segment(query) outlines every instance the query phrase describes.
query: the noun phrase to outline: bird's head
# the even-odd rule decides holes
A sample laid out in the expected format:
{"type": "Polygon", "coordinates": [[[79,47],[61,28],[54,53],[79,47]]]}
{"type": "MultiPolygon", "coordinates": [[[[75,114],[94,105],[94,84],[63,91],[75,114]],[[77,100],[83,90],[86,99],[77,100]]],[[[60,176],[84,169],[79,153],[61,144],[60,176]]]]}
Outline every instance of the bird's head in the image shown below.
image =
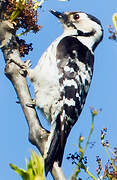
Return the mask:
{"type": "Polygon", "coordinates": [[[96,47],[102,39],[103,37],[103,29],[101,25],[101,22],[95,17],[89,14],[82,12],[67,12],[61,13],[57,11],[53,10],[50,10],[50,12],[58,18],[62,24],[64,29],[64,34],[67,36],[75,36],[85,45],[90,49],[92,49],[94,51],[96,47]]]}

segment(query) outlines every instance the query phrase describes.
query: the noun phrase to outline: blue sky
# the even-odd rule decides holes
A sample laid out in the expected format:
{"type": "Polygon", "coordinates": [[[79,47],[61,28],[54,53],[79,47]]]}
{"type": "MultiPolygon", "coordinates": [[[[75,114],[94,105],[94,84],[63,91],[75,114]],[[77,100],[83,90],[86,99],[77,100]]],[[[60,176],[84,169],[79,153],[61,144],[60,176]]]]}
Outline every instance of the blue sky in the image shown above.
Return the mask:
{"type": "MultiPolygon", "coordinates": [[[[72,173],[74,168],[70,161],[66,160],[68,153],[72,153],[77,151],[77,147],[79,135],[82,134],[86,138],[88,134],[90,128],[91,122],[91,115],[89,109],[90,105],[96,108],[102,108],[102,112],[95,118],[95,127],[94,132],[92,136],[91,141],[96,141],[95,145],[92,149],[88,148],[87,152],[88,156],[88,166],[90,171],[95,175],[96,169],[96,155],[101,155],[103,162],[106,162],[106,156],[103,148],[100,143],[100,130],[105,127],[109,128],[108,129],[108,134],[107,138],[109,141],[111,147],[117,147],[116,137],[117,135],[117,84],[116,80],[117,78],[117,42],[108,39],[109,34],[107,26],[112,23],[112,14],[117,11],[116,0],[107,1],[93,0],[84,0],[80,1],[76,0],[72,0],[68,2],[60,2],[56,0],[47,0],[44,4],[42,9],[39,12],[39,24],[43,26],[40,32],[36,36],[31,33],[24,38],[29,42],[33,42],[34,50],[24,59],[31,59],[33,68],[35,66],[40,56],[53,40],[55,40],[62,32],[62,26],[55,17],[48,12],[51,8],[56,10],[63,11],[83,11],[91,14],[95,16],[101,20],[104,31],[104,38],[102,42],[97,48],[95,52],[95,65],[93,78],[89,93],[84,108],[78,121],[72,130],[67,143],[64,156],[63,165],[63,169],[67,178],[67,180],[72,173]]],[[[25,158],[30,156],[30,150],[33,149],[38,152],[36,148],[29,143],[28,138],[28,127],[22,110],[19,104],[16,104],[17,96],[10,81],[5,77],[4,73],[4,69],[5,65],[2,53],[0,55],[0,108],[0,115],[1,119],[0,130],[0,140],[1,144],[0,153],[0,180],[15,180],[20,179],[16,173],[10,169],[9,164],[10,163],[16,164],[17,166],[25,169],[25,158]]],[[[84,175],[84,172],[82,172],[81,176],[84,180],[88,177],[84,175]]],[[[51,180],[52,178],[49,174],[47,180],[51,180]]],[[[41,116],[42,120],[45,122],[44,118],[41,116]]]]}

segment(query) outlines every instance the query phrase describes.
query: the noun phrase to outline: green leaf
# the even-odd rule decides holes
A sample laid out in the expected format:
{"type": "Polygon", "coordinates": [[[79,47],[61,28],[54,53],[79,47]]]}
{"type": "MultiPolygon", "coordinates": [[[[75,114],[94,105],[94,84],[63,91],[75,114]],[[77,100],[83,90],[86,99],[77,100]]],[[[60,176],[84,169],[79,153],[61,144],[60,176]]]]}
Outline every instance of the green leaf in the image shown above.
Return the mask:
{"type": "Polygon", "coordinates": [[[38,155],[33,151],[31,151],[31,158],[30,158],[28,163],[27,158],[26,161],[26,166],[27,170],[26,171],[22,169],[20,169],[15,165],[14,164],[10,164],[10,167],[14,170],[21,176],[23,180],[45,180],[44,173],[44,161],[41,155],[40,154],[38,155]]]}
{"type": "Polygon", "coordinates": [[[28,180],[29,178],[29,176],[25,170],[21,169],[19,169],[16,165],[12,164],[9,164],[12,169],[16,171],[16,173],[17,173],[21,176],[23,180],[28,180]]]}

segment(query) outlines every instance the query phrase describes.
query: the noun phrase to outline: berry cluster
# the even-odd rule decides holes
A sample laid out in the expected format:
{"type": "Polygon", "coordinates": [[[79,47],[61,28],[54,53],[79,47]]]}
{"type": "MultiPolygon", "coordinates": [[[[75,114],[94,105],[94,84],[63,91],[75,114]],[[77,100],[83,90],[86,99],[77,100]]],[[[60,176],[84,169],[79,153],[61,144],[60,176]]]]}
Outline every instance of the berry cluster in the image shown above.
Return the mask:
{"type": "Polygon", "coordinates": [[[19,45],[19,48],[20,56],[23,57],[26,55],[28,55],[29,51],[32,51],[33,50],[32,45],[32,43],[28,44],[26,44],[25,40],[17,38],[17,41],[19,45]]]}
{"type": "MultiPolygon", "coordinates": [[[[37,33],[40,29],[42,27],[37,24],[38,18],[37,8],[35,8],[35,3],[31,0],[7,0],[7,4],[5,13],[4,14],[5,18],[9,20],[14,23],[15,29],[15,30],[22,29],[22,34],[28,33],[31,29],[34,33],[37,33]]],[[[19,47],[20,55],[23,56],[24,56],[29,53],[30,50],[32,50],[32,44],[25,44],[27,43],[23,40],[22,39],[20,40],[18,36],[17,39],[18,44],[19,42],[19,47]]]]}
{"type": "MultiPolygon", "coordinates": [[[[78,164],[79,161],[81,161],[81,157],[80,153],[75,152],[74,154],[69,153],[68,158],[67,156],[68,161],[70,158],[72,160],[72,164],[78,164]]],[[[86,165],[87,163],[87,156],[84,156],[82,159],[82,163],[86,165]]]]}
{"type": "Polygon", "coordinates": [[[37,25],[38,18],[37,18],[38,16],[37,9],[34,8],[34,4],[32,0],[29,0],[24,2],[19,0],[20,1],[12,0],[6,0],[8,1],[6,11],[6,16],[7,18],[11,17],[11,20],[15,21],[19,29],[20,27],[25,29],[26,31],[31,30],[36,33],[37,32],[40,30],[41,26],[37,25]]]}

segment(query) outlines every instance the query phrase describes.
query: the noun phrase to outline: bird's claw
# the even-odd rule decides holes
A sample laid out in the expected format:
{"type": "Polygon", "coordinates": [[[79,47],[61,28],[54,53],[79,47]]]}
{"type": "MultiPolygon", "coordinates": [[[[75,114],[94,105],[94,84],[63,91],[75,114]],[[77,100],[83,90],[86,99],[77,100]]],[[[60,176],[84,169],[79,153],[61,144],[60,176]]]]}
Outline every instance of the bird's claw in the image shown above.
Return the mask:
{"type": "Polygon", "coordinates": [[[35,99],[34,100],[33,98],[31,103],[27,103],[26,106],[32,108],[34,108],[36,106],[35,99]]]}
{"type": "Polygon", "coordinates": [[[28,70],[31,66],[31,61],[29,60],[27,60],[22,63],[24,64],[19,65],[21,69],[19,71],[20,74],[26,77],[28,72],[28,70]]]}
{"type": "Polygon", "coordinates": [[[21,66],[21,68],[26,70],[30,68],[31,66],[31,61],[29,60],[28,60],[24,61],[24,62],[21,66]]]}

